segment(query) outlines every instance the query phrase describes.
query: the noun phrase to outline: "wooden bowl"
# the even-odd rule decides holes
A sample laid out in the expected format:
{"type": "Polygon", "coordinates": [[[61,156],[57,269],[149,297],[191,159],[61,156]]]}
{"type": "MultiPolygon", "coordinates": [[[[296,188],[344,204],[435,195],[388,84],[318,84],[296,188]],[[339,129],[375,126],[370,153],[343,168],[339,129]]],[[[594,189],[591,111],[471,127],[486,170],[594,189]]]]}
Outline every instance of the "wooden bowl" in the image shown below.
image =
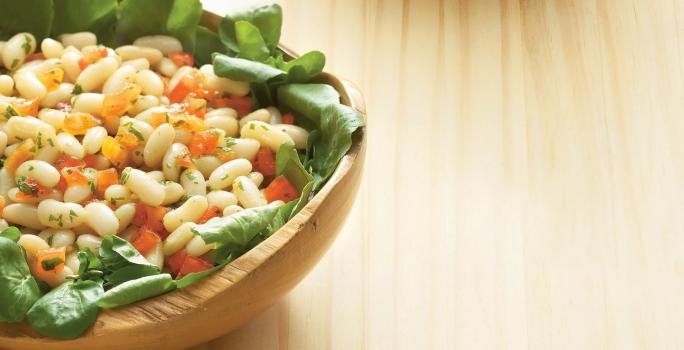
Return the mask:
{"type": "MultiPolygon", "coordinates": [[[[265,241],[215,274],[195,285],[122,308],[101,311],[94,326],[77,339],[64,341],[39,336],[26,322],[14,324],[0,323],[0,348],[45,350],[50,349],[181,349],[205,342],[227,333],[245,323],[269,307],[301,281],[325,253],[336,237],[350,210],[360,183],[365,154],[366,132],[364,127],[355,134],[352,147],[327,183],[303,209],[289,222],[265,241]]],[[[317,80],[332,86],[340,93],[342,103],[356,109],[365,117],[365,107],[360,92],[349,82],[324,72],[317,80]]],[[[205,11],[202,17],[202,24],[215,31],[221,17],[205,11]]],[[[286,54],[293,55],[288,49],[282,48],[286,54]]]]}

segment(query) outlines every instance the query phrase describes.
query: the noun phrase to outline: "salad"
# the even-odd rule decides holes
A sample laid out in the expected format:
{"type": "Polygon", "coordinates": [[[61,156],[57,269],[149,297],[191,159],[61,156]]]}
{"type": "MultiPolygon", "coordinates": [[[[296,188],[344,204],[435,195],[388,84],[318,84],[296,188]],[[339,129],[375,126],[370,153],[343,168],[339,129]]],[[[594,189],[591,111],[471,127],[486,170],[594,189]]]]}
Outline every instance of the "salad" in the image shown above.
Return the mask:
{"type": "Polygon", "coordinates": [[[326,57],[316,50],[290,61],[278,49],[283,12],[277,4],[236,11],[223,17],[217,34],[198,24],[203,10],[198,0],[0,0],[0,322],[19,322],[26,319],[39,334],[67,340],[78,337],[95,322],[99,310],[126,305],[197,283],[266,239],[295,215],[323,185],[352,145],[352,134],[364,124],[358,112],[340,103],[338,94],[331,86],[311,82],[322,71],[326,57]]]}

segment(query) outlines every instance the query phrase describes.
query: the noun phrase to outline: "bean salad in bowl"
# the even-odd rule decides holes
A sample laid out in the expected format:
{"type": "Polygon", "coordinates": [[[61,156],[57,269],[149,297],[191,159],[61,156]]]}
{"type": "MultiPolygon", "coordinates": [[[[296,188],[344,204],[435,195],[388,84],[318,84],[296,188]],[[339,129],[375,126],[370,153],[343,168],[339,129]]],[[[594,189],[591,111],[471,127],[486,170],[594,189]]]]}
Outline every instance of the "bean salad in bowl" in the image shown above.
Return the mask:
{"type": "MultiPolygon", "coordinates": [[[[42,335],[67,339],[77,337],[94,323],[99,309],[118,307],[191,285],[215,272],[267,238],[294,216],[321,188],[351,144],[352,133],[364,124],[359,114],[339,102],[339,97],[331,86],[309,82],[323,69],[324,56],[316,51],[289,61],[277,48],[282,15],[279,5],[268,5],[225,16],[219,36],[197,25],[198,16],[180,16],[195,33],[191,37],[165,27],[152,31],[134,19],[146,10],[140,1],[129,0],[117,3],[111,25],[105,29],[56,32],[58,19],[53,16],[51,27],[41,33],[1,27],[0,33],[10,33],[0,44],[0,305],[0,322],[17,322],[25,319],[42,335]]],[[[191,14],[202,10],[197,1],[183,1],[192,5],[191,14]]],[[[54,2],[54,7],[69,7],[68,2],[54,2]]]]}

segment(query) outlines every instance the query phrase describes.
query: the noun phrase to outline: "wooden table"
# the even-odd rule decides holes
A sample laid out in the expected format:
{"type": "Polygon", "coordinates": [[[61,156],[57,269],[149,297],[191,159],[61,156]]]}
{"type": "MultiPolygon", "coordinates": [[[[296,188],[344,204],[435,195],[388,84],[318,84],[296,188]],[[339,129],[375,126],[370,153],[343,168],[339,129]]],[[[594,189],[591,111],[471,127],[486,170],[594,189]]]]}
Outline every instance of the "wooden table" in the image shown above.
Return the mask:
{"type": "MultiPolygon", "coordinates": [[[[334,247],[311,275],[285,299],[240,330],[197,349],[684,349],[684,2],[652,0],[507,0],[437,1],[291,0],[283,2],[285,17],[283,41],[299,52],[318,48],[328,55],[328,69],[357,82],[366,95],[370,121],[366,177],[354,211],[334,247]]],[[[222,12],[231,3],[205,0],[207,8],[222,12]]]]}

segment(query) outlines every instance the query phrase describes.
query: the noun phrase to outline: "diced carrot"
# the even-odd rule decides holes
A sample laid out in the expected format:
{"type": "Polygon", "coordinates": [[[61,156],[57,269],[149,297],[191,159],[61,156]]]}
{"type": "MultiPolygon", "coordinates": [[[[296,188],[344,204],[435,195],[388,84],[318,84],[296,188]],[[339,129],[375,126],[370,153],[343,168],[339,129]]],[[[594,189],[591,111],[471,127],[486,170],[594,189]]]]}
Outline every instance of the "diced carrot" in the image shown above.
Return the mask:
{"type": "Polygon", "coordinates": [[[18,98],[11,103],[12,109],[20,116],[37,116],[39,108],[39,102],[38,98],[35,98],[28,100],[22,98],[18,98]]]}
{"type": "Polygon", "coordinates": [[[146,206],[146,224],[151,230],[155,231],[158,235],[164,239],[170,234],[165,228],[163,224],[163,219],[166,214],[171,211],[171,208],[161,206],[155,207],[150,206],[146,206]]]}
{"type": "Polygon", "coordinates": [[[276,169],[275,154],[270,148],[266,147],[261,147],[257,153],[254,161],[255,169],[266,177],[275,175],[276,169]]]}
{"type": "Polygon", "coordinates": [[[290,113],[286,113],[286,114],[282,116],[282,123],[285,124],[294,124],[294,115],[290,113]]]}
{"type": "Polygon", "coordinates": [[[287,178],[282,175],[275,178],[264,190],[264,194],[266,198],[269,203],[277,200],[281,200],[286,203],[295,199],[299,197],[299,192],[290,182],[287,178]]]}
{"type": "Polygon", "coordinates": [[[198,157],[203,155],[212,154],[216,151],[219,139],[217,134],[210,131],[202,131],[194,134],[191,139],[190,143],[188,147],[191,155],[195,157],[198,157]]]}
{"type": "Polygon", "coordinates": [[[146,226],[142,226],[139,230],[136,237],[132,243],[133,247],[137,250],[143,255],[147,255],[156,245],[163,240],[152,230],[146,226]]]}
{"type": "Polygon", "coordinates": [[[217,97],[211,100],[212,108],[218,108],[229,107],[235,109],[240,117],[249,114],[252,110],[253,106],[251,97],[247,96],[242,97],[217,97]]]}
{"type": "Polygon", "coordinates": [[[165,260],[166,265],[169,269],[172,275],[177,275],[181,268],[187,255],[186,249],[181,249],[166,259],[165,260]]]}
{"type": "Polygon", "coordinates": [[[12,152],[9,155],[4,162],[4,166],[9,173],[13,175],[16,170],[23,162],[32,158],[36,150],[35,142],[31,139],[26,139],[12,152]]]}
{"type": "Polygon", "coordinates": [[[199,88],[201,88],[202,76],[198,69],[192,69],[186,74],[182,77],[173,89],[167,96],[172,103],[178,103],[183,101],[189,94],[194,92],[199,88]]]}
{"type": "Polygon", "coordinates": [[[89,182],[89,178],[77,167],[65,167],[60,170],[61,175],[65,179],[67,186],[80,185],[87,185],[89,182]]]}
{"type": "Polygon", "coordinates": [[[114,185],[119,183],[118,178],[119,176],[117,170],[114,168],[111,168],[103,170],[97,172],[96,180],[97,186],[96,188],[98,193],[102,195],[106,190],[109,186],[114,185]]]}
{"type": "Polygon", "coordinates": [[[138,226],[144,226],[147,222],[147,205],[141,202],[140,202],[136,204],[136,210],[132,223],[138,226]]]}
{"type": "Polygon", "coordinates": [[[186,52],[182,51],[178,51],[169,54],[169,58],[172,60],[175,65],[179,67],[184,66],[193,66],[194,64],[194,60],[192,55],[186,52]]]}
{"type": "Polygon", "coordinates": [[[65,267],[66,251],[66,247],[61,247],[59,248],[52,248],[38,251],[36,261],[35,272],[38,278],[43,280],[49,278],[57,272],[61,271],[65,267]]]}
{"type": "Polygon", "coordinates": [[[115,139],[108,135],[103,142],[101,153],[107,158],[108,158],[113,165],[118,168],[122,168],[126,166],[129,156],[129,151],[123,146],[115,139]]]}
{"type": "Polygon", "coordinates": [[[6,200],[5,200],[4,196],[0,196],[0,217],[2,217],[2,215],[4,208],[6,204],[6,200]]]}
{"type": "Polygon", "coordinates": [[[191,155],[187,153],[183,153],[185,154],[178,155],[176,161],[176,166],[183,168],[193,168],[195,167],[190,156],[191,155]]]}
{"type": "Polygon", "coordinates": [[[60,68],[54,68],[47,71],[39,73],[37,76],[41,83],[46,87],[48,91],[52,91],[59,87],[63,80],[64,75],[64,71],[60,68]]]}
{"type": "Polygon", "coordinates": [[[102,117],[106,119],[121,116],[130,108],[141,93],[141,88],[134,84],[127,84],[123,89],[117,92],[105,95],[100,113],[102,117]]]}
{"type": "Polygon", "coordinates": [[[198,257],[192,256],[186,256],[180,269],[175,279],[179,279],[186,275],[190,273],[196,272],[200,272],[209,269],[213,267],[213,265],[205,260],[198,257]]]}
{"type": "Polygon", "coordinates": [[[63,130],[73,135],[85,135],[85,134],[89,128],[100,125],[100,121],[88,113],[78,112],[73,112],[69,114],[64,118],[63,130]]]}
{"type": "Polygon", "coordinates": [[[39,52],[31,54],[25,57],[25,63],[30,62],[36,60],[45,60],[45,57],[43,53],[39,52]]]}
{"type": "Polygon", "coordinates": [[[207,105],[207,101],[202,98],[197,98],[191,97],[186,99],[187,108],[186,106],[187,112],[199,118],[204,118],[206,113],[207,105]]]}
{"type": "Polygon", "coordinates": [[[206,223],[206,222],[215,217],[219,217],[223,214],[222,213],[221,209],[217,207],[212,205],[213,206],[209,206],[203,215],[199,220],[197,223],[200,224],[206,223]]]}
{"type": "Polygon", "coordinates": [[[85,164],[86,167],[92,168],[96,168],[96,167],[98,163],[98,156],[96,155],[86,155],[83,160],[85,164]]]}
{"type": "Polygon", "coordinates": [[[81,70],[83,70],[91,64],[95,63],[108,55],[107,49],[102,47],[91,51],[84,57],[80,59],[78,63],[81,70]]]}

